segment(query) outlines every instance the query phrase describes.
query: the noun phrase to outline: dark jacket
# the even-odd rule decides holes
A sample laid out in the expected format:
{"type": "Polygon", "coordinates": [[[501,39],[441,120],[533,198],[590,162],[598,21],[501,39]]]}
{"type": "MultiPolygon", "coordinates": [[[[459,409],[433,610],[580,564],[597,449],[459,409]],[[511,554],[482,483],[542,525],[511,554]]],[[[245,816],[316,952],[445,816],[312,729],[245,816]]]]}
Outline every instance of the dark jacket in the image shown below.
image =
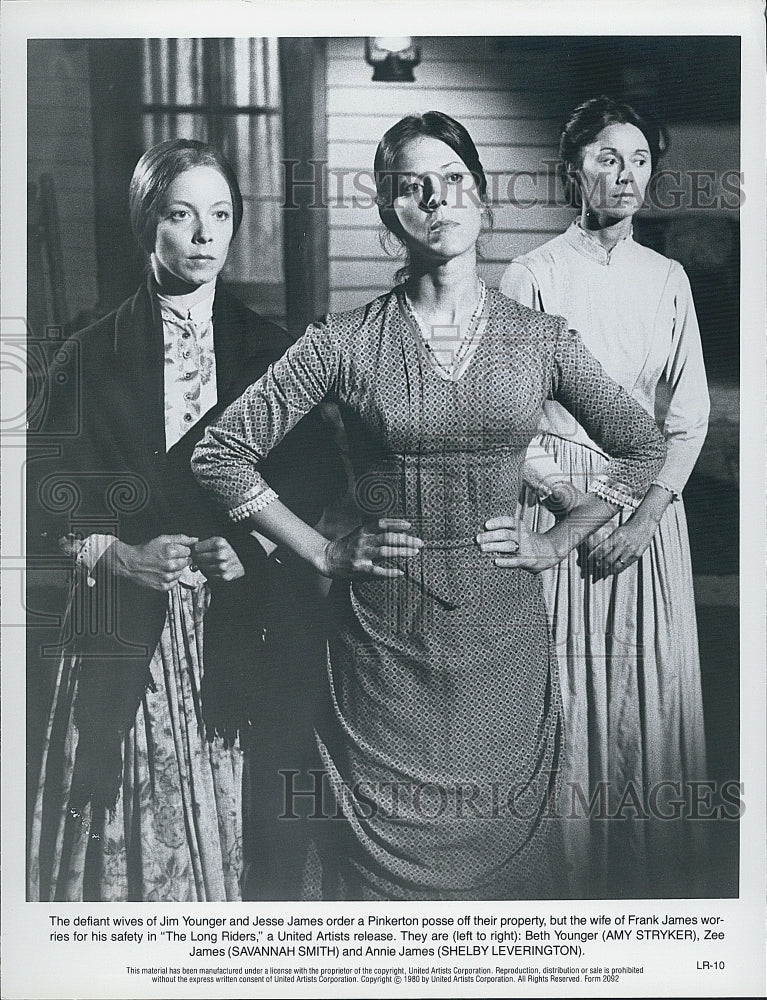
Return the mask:
{"type": "MultiPolygon", "coordinates": [[[[211,585],[211,604],[206,617],[203,712],[209,735],[219,733],[230,741],[248,720],[247,686],[255,669],[263,627],[258,610],[268,605],[266,555],[244,526],[232,526],[224,512],[198,487],[190,469],[191,452],[208,424],[290,346],[285,332],[240,304],[220,283],[215,294],[213,320],[218,404],[165,454],[164,392],[164,343],[159,306],[150,281],[114,312],[64,343],[51,362],[44,419],[39,430],[29,434],[28,520],[30,553],[55,553],[58,540],[64,534],[113,533],[129,544],[141,544],[161,534],[184,533],[203,539],[217,534],[228,538],[247,570],[239,581],[211,585]]],[[[133,723],[144,689],[152,683],[148,665],[164,625],[169,595],[117,577],[106,577],[93,589],[77,576],[63,643],[81,658],[76,715],[79,737],[72,803],[77,809],[91,797],[112,805],[119,789],[121,736],[133,723]]],[[[343,484],[342,467],[318,412],[301,421],[263,465],[270,484],[300,517],[312,524],[343,484]]]]}

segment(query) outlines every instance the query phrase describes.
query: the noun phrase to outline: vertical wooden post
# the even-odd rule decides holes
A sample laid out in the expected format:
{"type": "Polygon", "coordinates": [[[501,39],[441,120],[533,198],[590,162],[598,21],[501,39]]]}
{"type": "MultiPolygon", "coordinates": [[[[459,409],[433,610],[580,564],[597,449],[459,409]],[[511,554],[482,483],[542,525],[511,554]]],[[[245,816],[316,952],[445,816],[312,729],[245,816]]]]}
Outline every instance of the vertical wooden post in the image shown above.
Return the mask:
{"type": "Polygon", "coordinates": [[[282,98],[285,199],[283,205],[286,296],[288,333],[294,337],[300,335],[309,321],[328,311],[328,221],[324,178],[327,159],[326,86],[326,44],[324,39],[302,38],[281,38],[279,51],[282,98]]]}
{"type": "Polygon", "coordinates": [[[128,188],[134,167],[142,152],[141,129],[141,41],[134,39],[94,40],[89,43],[90,89],[93,128],[95,231],[99,307],[104,311],[114,308],[135,291],[142,278],[143,262],[131,232],[128,208],[128,188]]]}

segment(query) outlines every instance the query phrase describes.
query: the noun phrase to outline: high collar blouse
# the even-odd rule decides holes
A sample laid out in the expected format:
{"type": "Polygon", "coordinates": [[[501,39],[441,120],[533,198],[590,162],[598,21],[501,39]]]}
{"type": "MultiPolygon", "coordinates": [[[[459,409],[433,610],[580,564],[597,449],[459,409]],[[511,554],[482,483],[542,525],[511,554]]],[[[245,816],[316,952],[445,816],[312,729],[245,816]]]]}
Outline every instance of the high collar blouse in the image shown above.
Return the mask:
{"type": "MultiPolygon", "coordinates": [[[[688,278],[680,264],[634,241],[632,232],[608,251],[576,221],[561,235],[513,261],[501,281],[501,292],[529,307],[565,317],[612,378],[625,388],[657,421],[667,441],[667,460],[655,481],[679,496],[700,453],[708,427],[709,399],[700,336],[688,278]]],[[[550,433],[597,448],[580,425],[555,402],[546,403],[541,433],[550,433]]]]}
{"type": "Polygon", "coordinates": [[[164,383],[166,450],[170,450],[217,401],[215,359],[212,315],[215,290],[215,280],[186,295],[177,296],[157,295],[161,313],[164,339],[164,383]]]}

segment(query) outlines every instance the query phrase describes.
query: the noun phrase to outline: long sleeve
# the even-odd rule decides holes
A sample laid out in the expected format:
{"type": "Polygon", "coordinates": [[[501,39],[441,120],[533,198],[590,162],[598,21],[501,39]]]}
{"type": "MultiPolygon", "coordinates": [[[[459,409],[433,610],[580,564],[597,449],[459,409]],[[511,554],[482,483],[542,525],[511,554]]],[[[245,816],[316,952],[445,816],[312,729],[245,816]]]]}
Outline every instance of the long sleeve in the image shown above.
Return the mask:
{"type": "Polygon", "coordinates": [[[575,331],[567,329],[565,320],[561,321],[552,367],[551,396],[567,409],[610,457],[609,463],[590,489],[606,500],[630,508],[637,507],[664,462],[666,451],[664,439],[650,415],[621,387],[606,375],[596,358],[588,351],[575,331]]]}
{"type": "Polygon", "coordinates": [[[268,454],[296,424],[332,391],[337,382],[340,354],[329,322],[312,325],[298,341],[232,404],[223,413],[208,429],[193,453],[192,468],[201,486],[213,494],[227,509],[232,520],[238,521],[263,508],[277,496],[263,479],[259,467],[268,454]]]}
{"type": "MultiPolygon", "coordinates": [[[[542,435],[538,432],[533,438],[527,450],[522,472],[523,482],[542,498],[546,497],[555,483],[569,482],[569,478],[556,461],[546,450],[542,443],[542,435]]],[[[527,266],[518,261],[513,261],[503,274],[500,285],[500,291],[508,297],[529,308],[543,312],[540,289],[533,273],[527,266]]]]}
{"type": "Polygon", "coordinates": [[[663,431],[667,445],[666,461],[654,482],[668,489],[678,497],[684,488],[701,451],[707,433],[710,404],[699,329],[688,278],[681,265],[675,265],[675,275],[678,279],[678,286],[675,292],[675,315],[671,350],[659,389],[664,390],[668,403],[663,423],[663,431]]]}
{"type": "Polygon", "coordinates": [[[527,266],[520,262],[515,260],[508,266],[501,279],[499,290],[508,297],[532,309],[543,311],[540,295],[540,289],[533,273],[527,266]]]}

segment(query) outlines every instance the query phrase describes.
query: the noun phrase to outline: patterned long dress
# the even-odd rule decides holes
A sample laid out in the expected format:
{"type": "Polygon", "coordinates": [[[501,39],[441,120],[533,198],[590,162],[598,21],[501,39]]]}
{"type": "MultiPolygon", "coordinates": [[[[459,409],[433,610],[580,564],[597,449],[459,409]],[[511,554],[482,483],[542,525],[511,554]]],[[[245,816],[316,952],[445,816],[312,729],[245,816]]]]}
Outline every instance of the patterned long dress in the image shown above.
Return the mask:
{"type": "Polygon", "coordinates": [[[88,805],[76,814],[68,806],[77,748],[77,731],[73,719],[81,661],[75,652],[67,651],[60,662],[55,697],[43,751],[41,780],[32,823],[28,899],[36,901],[190,901],[239,899],[242,870],[242,753],[205,740],[200,708],[202,669],[203,616],[209,600],[207,585],[194,575],[171,590],[166,623],[150,665],[154,688],[146,692],[133,726],[123,739],[123,778],[116,808],[111,812],[88,805]]]}
{"type": "MultiPolygon", "coordinates": [[[[563,772],[566,787],[578,789],[593,806],[579,809],[566,826],[566,848],[573,891],[576,896],[706,896],[705,822],[689,816],[693,783],[707,780],[699,657],[690,552],[682,492],[706,436],[709,401],[700,338],[689,283],[681,265],[627,238],[608,252],[575,223],[566,232],[511,264],[500,285],[504,293],[527,306],[566,317],[608,373],[657,419],[667,441],[667,458],[655,481],[674,495],[643,558],[619,574],[595,582],[583,572],[582,553],[572,552],[570,558],[542,575],[560,665],[568,740],[563,772]],[[681,815],[672,800],[687,802],[681,815]]],[[[604,471],[606,456],[579,422],[553,401],[548,402],[526,473],[531,484],[565,478],[584,490],[604,471]]],[[[533,529],[546,530],[554,518],[539,502],[536,487],[524,490],[524,521],[533,529]]],[[[624,523],[631,510],[625,510],[610,524],[624,523]]]]}
{"type": "MultiPolygon", "coordinates": [[[[663,440],[644,411],[608,378],[563,322],[526,309],[490,290],[473,355],[459,378],[446,378],[409,320],[400,288],[355,311],[328,317],[309,331],[209,429],[195,452],[193,467],[202,485],[216,493],[235,519],[262,508],[273,496],[258,472],[259,462],[302,415],[327,397],[340,405],[353,453],[360,518],[405,517],[426,546],[410,563],[404,579],[333,581],[333,623],[328,649],[329,718],[317,732],[324,797],[314,796],[314,836],[303,889],[307,898],[386,899],[497,899],[558,897],[565,892],[556,798],[563,737],[557,661],[551,648],[540,579],[523,571],[498,569],[474,542],[485,519],[514,511],[526,448],[538,425],[544,400],[551,396],[574,410],[615,458],[594,490],[607,497],[642,494],[663,459],[663,440]]],[[[305,774],[301,788],[318,791],[305,774]]]]}
{"type": "MultiPolygon", "coordinates": [[[[242,751],[205,738],[201,702],[203,671],[204,616],[210,601],[209,585],[201,572],[187,568],[169,593],[164,625],[149,665],[153,686],[145,691],[133,725],[122,738],[122,777],[117,803],[112,811],[89,803],[79,810],[69,807],[79,742],[74,712],[83,668],[81,649],[74,637],[82,594],[94,587],[94,601],[108,601],[107,584],[84,556],[92,541],[96,552],[102,553],[111,536],[90,535],[77,558],[69,605],[62,632],[62,654],[43,750],[41,772],[30,833],[28,899],[36,901],[203,901],[240,899],[243,868],[242,821],[242,751]]],[[[207,284],[195,293],[176,299],[160,297],[164,354],[164,424],[167,449],[176,443],[216,401],[212,314],[214,287],[207,284]]],[[[119,401],[130,383],[122,367],[113,361],[113,368],[100,367],[101,390],[119,401]]],[[[110,435],[107,413],[91,433],[110,435]]],[[[157,397],[147,392],[149,410],[157,397]]]]}

